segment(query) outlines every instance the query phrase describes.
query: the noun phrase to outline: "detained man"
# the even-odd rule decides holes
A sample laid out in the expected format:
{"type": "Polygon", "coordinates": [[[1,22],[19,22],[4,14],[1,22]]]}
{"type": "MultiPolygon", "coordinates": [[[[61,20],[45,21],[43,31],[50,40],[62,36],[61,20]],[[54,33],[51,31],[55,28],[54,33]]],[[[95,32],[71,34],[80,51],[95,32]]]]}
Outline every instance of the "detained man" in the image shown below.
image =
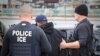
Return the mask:
{"type": "Polygon", "coordinates": [[[58,30],[54,28],[54,24],[52,22],[48,22],[48,20],[46,16],[44,15],[38,15],[35,20],[36,21],[36,25],[40,27],[42,30],[43,28],[43,30],[45,33],[47,37],[47,38],[49,41],[51,45],[52,49],[51,53],[49,54],[42,53],[42,56],[60,56],[58,55],[64,56],[65,55],[66,56],[66,55],[65,51],[67,50],[60,50],[60,47],[59,47],[62,40],[63,37],[64,39],[64,37],[61,32],[61,31],[58,30]],[[62,55],[61,51],[62,51],[65,53],[62,55]]]}

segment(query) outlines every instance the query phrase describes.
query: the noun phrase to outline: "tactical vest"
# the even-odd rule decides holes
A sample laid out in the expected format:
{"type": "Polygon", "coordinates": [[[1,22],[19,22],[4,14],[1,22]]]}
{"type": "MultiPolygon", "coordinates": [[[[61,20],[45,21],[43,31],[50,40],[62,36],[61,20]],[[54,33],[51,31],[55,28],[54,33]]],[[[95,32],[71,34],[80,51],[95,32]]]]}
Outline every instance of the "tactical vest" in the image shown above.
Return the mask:
{"type": "MultiPolygon", "coordinates": [[[[27,26],[22,28],[22,26],[19,24],[19,25],[17,25],[17,27],[16,26],[14,26],[14,29],[12,30],[12,33],[11,33],[12,34],[9,39],[10,39],[10,42],[9,42],[10,45],[9,45],[9,50],[11,51],[9,52],[9,56],[40,56],[40,49],[39,49],[40,47],[39,47],[39,44],[37,42],[35,38],[38,36],[36,35],[36,31],[32,29],[34,29],[34,27],[32,25],[28,24],[27,26]],[[34,32],[33,32],[34,31],[34,32]]],[[[24,24],[23,24],[24,25],[24,24]]]]}

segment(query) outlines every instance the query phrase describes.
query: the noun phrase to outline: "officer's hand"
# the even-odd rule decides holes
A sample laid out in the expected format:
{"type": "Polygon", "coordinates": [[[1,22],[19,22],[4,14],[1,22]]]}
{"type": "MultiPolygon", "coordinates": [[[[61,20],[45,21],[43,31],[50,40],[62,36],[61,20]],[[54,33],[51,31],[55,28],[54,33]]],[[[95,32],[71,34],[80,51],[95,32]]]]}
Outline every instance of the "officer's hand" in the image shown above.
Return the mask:
{"type": "Polygon", "coordinates": [[[61,49],[65,49],[66,47],[66,42],[63,38],[61,44],[60,42],[60,47],[61,49]]]}

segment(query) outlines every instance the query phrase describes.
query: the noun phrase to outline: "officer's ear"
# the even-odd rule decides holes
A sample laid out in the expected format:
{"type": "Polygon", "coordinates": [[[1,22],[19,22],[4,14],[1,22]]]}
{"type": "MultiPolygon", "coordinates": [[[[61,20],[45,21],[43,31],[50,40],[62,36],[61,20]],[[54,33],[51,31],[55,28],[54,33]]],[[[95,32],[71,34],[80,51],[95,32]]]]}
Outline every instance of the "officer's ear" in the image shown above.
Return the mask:
{"type": "Polygon", "coordinates": [[[81,15],[77,14],[77,20],[80,20],[81,19],[81,15]]]}

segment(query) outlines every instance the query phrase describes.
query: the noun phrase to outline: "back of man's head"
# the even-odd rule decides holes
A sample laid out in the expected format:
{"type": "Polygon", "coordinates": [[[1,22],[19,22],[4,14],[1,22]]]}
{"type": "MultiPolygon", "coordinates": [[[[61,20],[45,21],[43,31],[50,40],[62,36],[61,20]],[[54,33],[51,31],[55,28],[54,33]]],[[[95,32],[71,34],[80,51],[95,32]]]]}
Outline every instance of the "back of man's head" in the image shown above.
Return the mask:
{"type": "Polygon", "coordinates": [[[21,12],[32,12],[32,6],[31,8],[30,4],[25,4],[21,6],[20,11],[21,12]]]}
{"type": "Polygon", "coordinates": [[[21,21],[30,21],[32,18],[32,7],[28,4],[24,4],[20,9],[20,17],[21,21]]]}

